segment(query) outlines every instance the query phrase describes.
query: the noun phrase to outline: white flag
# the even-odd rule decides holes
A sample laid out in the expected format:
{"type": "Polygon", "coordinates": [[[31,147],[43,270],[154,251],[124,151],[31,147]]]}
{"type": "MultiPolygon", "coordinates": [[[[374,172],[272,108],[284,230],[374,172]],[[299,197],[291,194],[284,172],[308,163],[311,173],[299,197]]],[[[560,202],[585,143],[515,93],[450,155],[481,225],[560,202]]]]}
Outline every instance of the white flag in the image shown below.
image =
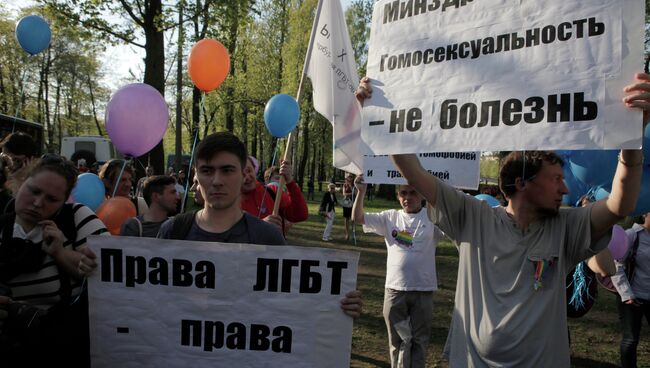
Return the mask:
{"type": "Polygon", "coordinates": [[[359,82],[358,74],[356,69],[354,53],[351,44],[343,11],[339,0],[320,0],[318,6],[308,54],[305,72],[312,81],[313,91],[313,101],[315,109],[332,123],[333,127],[334,155],[333,162],[334,166],[345,171],[361,175],[363,164],[363,143],[360,138],[361,119],[361,107],[354,95],[359,82]]]}

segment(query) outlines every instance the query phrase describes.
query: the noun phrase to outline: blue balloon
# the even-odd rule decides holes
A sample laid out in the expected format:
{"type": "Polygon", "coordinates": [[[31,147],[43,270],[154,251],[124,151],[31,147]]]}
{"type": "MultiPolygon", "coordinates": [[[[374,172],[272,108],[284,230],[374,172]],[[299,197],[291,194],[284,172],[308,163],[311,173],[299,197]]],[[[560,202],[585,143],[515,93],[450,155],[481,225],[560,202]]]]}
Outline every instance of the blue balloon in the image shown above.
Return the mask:
{"type": "Polygon", "coordinates": [[[84,204],[94,211],[101,205],[105,199],[105,187],[101,179],[97,175],[90,173],[85,173],[78,176],[77,182],[71,193],[75,201],[76,202],[84,204]]]}
{"type": "Polygon", "coordinates": [[[613,178],[618,162],[618,150],[582,150],[580,151],[574,151],[571,155],[569,159],[571,170],[574,176],[583,183],[591,187],[604,186],[610,184],[613,178]]]}
{"type": "Polygon", "coordinates": [[[286,136],[295,128],[300,117],[300,111],[297,101],[292,97],[286,94],[278,94],[274,96],[267,102],[264,113],[264,118],[266,127],[273,137],[277,138],[281,138],[286,136]]]}
{"type": "Polygon", "coordinates": [[[486,201],[490,207],[502,206],[501,205],[501,203],[494,197],[490,195],[486,194],[479,194],[474,196],[476,198],[483,201],[486,201]]]}
{"type": "Polygon", "coordinates": [[[49,25],[42,17],[35,15],[30,15],[23,18],[17,23],[15,32],[17,40],[21,47],[29,54],[34,55],[42,51],[48,47],[51,39],[51,30],[49,25]]]}

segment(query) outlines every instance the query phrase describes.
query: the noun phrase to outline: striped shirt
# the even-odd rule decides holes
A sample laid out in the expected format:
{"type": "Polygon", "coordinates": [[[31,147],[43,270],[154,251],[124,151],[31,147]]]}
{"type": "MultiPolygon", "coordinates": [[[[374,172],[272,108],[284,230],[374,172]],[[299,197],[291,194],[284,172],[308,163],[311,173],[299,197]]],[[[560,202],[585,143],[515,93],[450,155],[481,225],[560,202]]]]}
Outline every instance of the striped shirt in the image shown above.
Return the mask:
{"type": "MultiPolygon", "coordinates": [[[[10,280],[7,284],[12,290],[14,301],[24,301],[44,309],[49,308],[61,300],[62,294],[59,270],[54,259],[50,256],[46,255],[39,271],[21,274],[10,280]]],[[[74,241],[64,238],[63,247],[67,249],[78,249],[86,245],[86,238],[91,235],[110,235],[102,222],[91,209],[76,202],[73,206],[74,220],[77,234],[74,241]]],[[[27,233],[19,224],[14,223],[13,237],[31,241],[35,244],[41,245],[43,240],[42,227],[37,226],[27,233]]],[[[72,289],[72,296],[77,296],[81,293],[82,281],[70,276],[70,285],[72,289]]]]}

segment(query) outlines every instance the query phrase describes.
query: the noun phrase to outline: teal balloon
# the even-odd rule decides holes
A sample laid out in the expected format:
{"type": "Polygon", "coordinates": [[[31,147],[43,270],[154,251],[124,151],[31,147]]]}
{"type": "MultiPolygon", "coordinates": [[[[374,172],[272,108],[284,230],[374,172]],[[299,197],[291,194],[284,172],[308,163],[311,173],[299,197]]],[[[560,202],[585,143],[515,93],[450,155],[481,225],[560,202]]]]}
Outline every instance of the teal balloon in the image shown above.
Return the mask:
{"type": "Polygon", "coordinates": [[[474,196],[476,197],[474,198],[480,199],[478,200],[486,201],[490,207],[501,206],[501,203],[494,197],[490,195],[486,194],[479,194],[474,196]]]}
{"type": "Polygon", "coordinates": [[[264,115],[265,124],[267,129],[274,138],[281,138],[286,136],[295,128],[300,117],[300,111],[297,101],[292,97],[286,94],[277,94],[268,101],[265,108],[264,115]]]}
{"type": "Polygon", "coordinates": [[[15,32],[17,41],[24,50],[31,55],[37,54],[45,49],[49,46],[51,39],[51,30],[49,25],[42,17],[35,15],[30,15],[23,18],[17,23],[15,32]]]}
{"type": "Polygon", "coordinates": [[[101,179],[97,175],[90,173],[85,173],[78,176],[77,182],[71,193],[76,202],[81,203],[85,205],[94,211],[102,204],[105,199],[105,187],[101,179]]]}

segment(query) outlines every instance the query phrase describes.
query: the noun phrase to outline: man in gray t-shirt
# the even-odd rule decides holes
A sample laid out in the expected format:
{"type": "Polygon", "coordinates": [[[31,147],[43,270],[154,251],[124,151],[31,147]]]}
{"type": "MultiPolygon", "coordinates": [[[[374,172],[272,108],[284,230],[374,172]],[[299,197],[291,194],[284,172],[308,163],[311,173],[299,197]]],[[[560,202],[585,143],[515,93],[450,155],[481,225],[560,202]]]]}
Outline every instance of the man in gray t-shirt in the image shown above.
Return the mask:
{"type": "MultiPolygon", "coordinates": [[[[550,151],[511,152],[502,162],[500,173],[500,187],[508,201],[507,207],[491,208],[485,203],[455,190],[424,170],[415,155],[396,155],[391,157],[406,181],[423,195],[431,206],[429,216],[458,246],[460,255],[455,304],[451,325],[449,362],[451,367],[568,367],[570,363],[566,318],[565,278],[567,271],[579,261],[595,254],[606,247],[610,230],[615,223],[634,210],[639,191],[643,164],[642,150],[621,150],[609,197],[583,208],[559,209],[562,197],[568,190],[563,180],[562,159],[550,151]]],[[[644,109],[644,123],[650,120],[650,75],[636,74],[634,83],[626,87],[625,106],[644,109]]],[[[371,90],[368,79],[363,79],[357,93],[359,100],[371,97],[371,90]]]]}

